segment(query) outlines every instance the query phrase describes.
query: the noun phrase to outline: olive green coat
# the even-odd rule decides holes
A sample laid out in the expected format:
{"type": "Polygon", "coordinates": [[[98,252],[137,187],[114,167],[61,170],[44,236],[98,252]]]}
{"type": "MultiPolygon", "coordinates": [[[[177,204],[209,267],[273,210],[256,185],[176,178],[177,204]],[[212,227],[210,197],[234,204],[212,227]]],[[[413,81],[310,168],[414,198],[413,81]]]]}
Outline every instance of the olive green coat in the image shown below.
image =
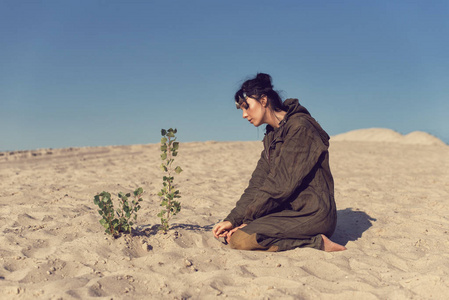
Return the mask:
{"type": "Polygon", "coordinates": [[[320,248],[322,243],[321,233],[330,237],[334,231],[336,224],[336,207],[334,199],[334,185],[332,176],[329,166],[329,136],[311,116],[307,110],[299,104],[297,99],[288,99],[283,103],[288,109],[287,113],[279,128],[274,129],[268,125],[266,134],[263,140],[265,146],[248,186],[232,211],[225,219],[231,222],[235,227],[244,224],[249,224],[241,230],[249,234],[257,233],[257,242],[264,246],[278,245],[279,250],[286,250],[298,247],[309,247],[320,248]]]}

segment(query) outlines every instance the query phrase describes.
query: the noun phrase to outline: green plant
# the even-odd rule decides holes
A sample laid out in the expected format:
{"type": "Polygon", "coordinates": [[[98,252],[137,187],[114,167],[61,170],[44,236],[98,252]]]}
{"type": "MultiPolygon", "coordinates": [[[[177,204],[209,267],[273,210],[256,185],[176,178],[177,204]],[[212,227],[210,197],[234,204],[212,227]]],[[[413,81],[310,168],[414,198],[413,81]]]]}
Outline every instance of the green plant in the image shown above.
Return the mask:
{"type": "Polygon", "coordinates": [[[174,186],[174,180],[173,173],[179,174],[183,171],[179,166],[173,167],[174,158],[178,152],[179,144],[176,140],[175,134],[177,133],[177,130],[171,128],[167,130],[163,129],[161,131],[162,138],[161,139],[161,158],[164,162],[161,165],[161,170],[167,173],[163,177],[163,187],[158,194],[161,199],[161,205],[163,208],[157,216],[161,219],[161,223],[160,230],[166,233],[169,229],[169,222],[172,216],[176,215],[181,209],[181,204],[176,199],[181,197],[179,190],[176,190],[174,186]]]}
{"type": "Polygon", "coordinates": [[[121,232],[127,233],[131,233],[133,225],[137,218],[137,213],[141,207],[139,203],[143,200],[141,197],[144,191],[140,186],[133,193],[134,198],[130,203],[128,200],[131,195],[130,193],[124,194],[122,192],[118,193],[120,208],[114,211],[114,206],[111,195],[110,193],[104,191],[94,196],[94,204],[99,206],[100,210],[97,211],[103,218],[98,222],[105,227],[105,232],[115,237],[119,236],[121,232]]]}

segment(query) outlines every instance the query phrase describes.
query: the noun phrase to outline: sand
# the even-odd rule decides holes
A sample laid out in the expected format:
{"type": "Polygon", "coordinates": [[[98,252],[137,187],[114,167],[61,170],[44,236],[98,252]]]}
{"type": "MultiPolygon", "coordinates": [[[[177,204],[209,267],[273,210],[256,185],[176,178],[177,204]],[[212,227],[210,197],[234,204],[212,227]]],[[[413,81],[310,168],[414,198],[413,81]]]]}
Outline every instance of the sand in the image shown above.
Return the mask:
{"type": "Polygon", "coordinates": [[[390,129],[380,128],[369,128],[367,129],[362,129],[350,131],[333,137],[333,141],[353,141],[376,142],[386,142],[415,145],[446,145],[445,143],[436,137],[428,133],[420,131],[416,131],[403,135],[397,132],[390,129]]]}
{"type": "MultiPolygon", "coordinates": [[[[426,145],[421,134],[414,143],[380,140],[339,140],[339,136],[332,138],[330,153],[338,211],[338,224],[333,240],[346,246],[348,251],[331,253],[310,249],[299,249],[275,253],[236,251],[230,249],[213,238],[211,231],[213,225],[226,216],[246,186],[262,148],[262,142],[219,142],[183,143],[180,131],[180,147],[177,162],[184,170],[175,180],[182,195],[182,212],[172,220],[173,228],[167,235],[157,233],[159,202],[157,194],[162,184],[158,144],[108,147],[59,149],[0,153],[0,299],[7,299],[342,299],[446,299],[449,292],[449,147],[443,143],[426,145]],[[104,234],[93,198],[96,193],[104,190],[114,193],[131,191],[140,186],[146,191],[133,235],[114,239],[104,234]]],[[[385,138],[392,132],[384,130],[385,138]]]]}

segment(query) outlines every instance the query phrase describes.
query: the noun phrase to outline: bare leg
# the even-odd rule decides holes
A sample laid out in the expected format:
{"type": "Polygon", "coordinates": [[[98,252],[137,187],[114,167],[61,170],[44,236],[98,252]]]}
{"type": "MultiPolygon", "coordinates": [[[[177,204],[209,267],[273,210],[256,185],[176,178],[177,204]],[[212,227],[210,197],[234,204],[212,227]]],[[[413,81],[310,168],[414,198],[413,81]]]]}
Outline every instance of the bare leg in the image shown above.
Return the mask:
{"type": "Polygon", "coordinates": [[[322,234],[323,243],[321,247],[321,250],[323,250],[327,252],[341,251],[346,250],[346,247],[343,246],[332,241],[324,235],[322,234]]]}
{"type": "Polygon", "coordinates": [[[254,233],[250,235],[245,232],[241,230],[238,230],[234,232],[229,240],[230,247],[233,249],[242,250],[259,250],[263,251],[274,252],[278,251],[278,246],[272,246],[268,247],[262,246],[258,243],[256,237],[256,233],[254,233]]]}

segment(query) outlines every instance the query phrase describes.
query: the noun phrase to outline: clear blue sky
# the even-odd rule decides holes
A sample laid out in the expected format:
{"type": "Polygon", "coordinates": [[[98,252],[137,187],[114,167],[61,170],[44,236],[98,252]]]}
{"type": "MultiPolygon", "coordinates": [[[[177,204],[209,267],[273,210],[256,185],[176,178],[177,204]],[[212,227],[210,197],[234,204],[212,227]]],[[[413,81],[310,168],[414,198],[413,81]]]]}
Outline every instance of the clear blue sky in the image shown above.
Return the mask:
{"type": "Polygon", "coordinates": [[[180,142],[215,140],[220,141],[262,140],[264,128],[257,129],[241,118],[233,103],[233,95],[243,81],[261,71],[272,75],[275,88],[281,91],[283,98],[299,98],[302,103],[331,135],[362,128],[380,127],[393,129],[404,134],[418,130],[428,132],[449,143],[449,1],[184,1],[55,1],[0,1],[0,151],[44,148],[159,143],[161,128],[177,127],[180,142]]]}

